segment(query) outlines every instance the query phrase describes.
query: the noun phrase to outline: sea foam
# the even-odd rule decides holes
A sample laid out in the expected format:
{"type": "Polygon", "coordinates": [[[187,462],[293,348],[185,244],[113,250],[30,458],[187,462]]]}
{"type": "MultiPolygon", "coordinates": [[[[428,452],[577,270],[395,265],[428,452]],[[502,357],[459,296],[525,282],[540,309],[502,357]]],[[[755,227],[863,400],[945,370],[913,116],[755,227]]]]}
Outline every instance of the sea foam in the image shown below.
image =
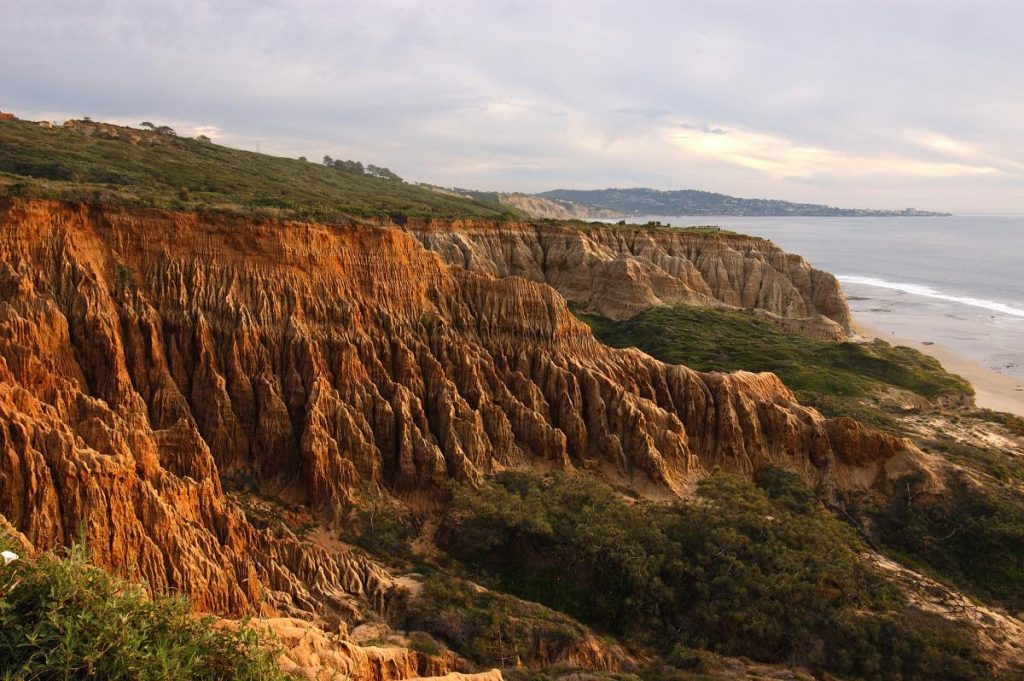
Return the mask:
{"type": "Polygon", "coordinates": [[[980,308],[1008,315],[1024,318],[1024,309],[996,301],[972,297],[957,296],[945,293],[924,285],[908,283],[892,282],[877,278],[852,275],[836,275],[841,283],[859,284],[901,291],[913,295],[949,301],[980,308]]]}

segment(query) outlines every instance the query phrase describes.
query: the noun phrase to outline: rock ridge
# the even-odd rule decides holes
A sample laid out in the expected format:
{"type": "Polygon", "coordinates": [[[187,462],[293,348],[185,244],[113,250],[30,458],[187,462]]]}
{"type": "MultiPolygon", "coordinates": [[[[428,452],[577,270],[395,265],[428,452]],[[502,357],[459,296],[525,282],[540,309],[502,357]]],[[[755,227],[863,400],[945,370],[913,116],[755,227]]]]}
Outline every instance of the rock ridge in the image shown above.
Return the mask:
{"type": "Polygon", "coordinates": [[[86,538],[100,564],[147,580],[155,589],[186,592],[199,609],[228,615],[256,611],[270,617],[298,618],[332,626],[384,610],[396,583],[383,567],[356,553],[302,542],[285,529],[258,530],[223,492],[225,477],[250,479],[265,493],[307,506],[326,525],[336,521],[361,485],[374,485],[396,494],[438,495],[450,479],[474,481],[503,468],[535,466],[597,471],[664,494],[682,494],[715,465],[749,475],[770,462],[797,471],[813,484],[841,488],[883,487],[891,477],[927,468],[927,457],[908,441],[869,429],[850,419],[829,419],[799,404],[774,374],[705,374],[659,362],[636,350],[613,350],[598,343],[552,286],[520,276],[497,276],[478,267],[455,267],[403,229],[313,224],[5,198],[0,203],[0,513],[40,549],[86,538]]]}
{"type": "Polygon", "coordinates": [[[689,304],[730,307],[757,310],[783,320],[789,328],[820,337],[843,339],[851,330],[851,315],[841,288],[833,275],[814,268],[798,255],[786,253],[768,240],[708,230],[647,228],[631,226],[567,226],[548,223],[501,223],[481,221],[446,222],[415,220],[405,226],[429,249],[439,253],[448,264],[501,277],[516,276],[549,284],[581,309],[620,321],[658,305],[689,304]]]}

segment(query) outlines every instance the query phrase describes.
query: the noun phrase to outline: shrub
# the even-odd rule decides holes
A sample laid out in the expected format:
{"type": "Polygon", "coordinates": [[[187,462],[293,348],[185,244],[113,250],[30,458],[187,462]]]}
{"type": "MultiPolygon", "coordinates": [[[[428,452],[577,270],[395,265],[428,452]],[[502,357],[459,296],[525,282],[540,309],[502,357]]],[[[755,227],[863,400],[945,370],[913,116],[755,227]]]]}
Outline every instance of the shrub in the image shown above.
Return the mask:
{"type": "Polygon", "coordinates": [[[408,633],[409,648],[415,651],[427,655],[436,656],[443,652],[441,648],[431,635],[422,631],[413,631],[408,633]]]}
{"type": "Polygon", "coordinates": [[[1017,611],[1024,611],[1024,496],[1010,488],[1001,489],[995,485],[983,488],[956,474],[947,481],[948,495],[941,497],[915,495],[916,486],[912,477],[898,481],[888,504],[875,514],[875,525],[881,541],[905,556],[925,564],[963,588],[989,601],[1017,611]]]}
{"type": "Polygon", "coordinates": [[[759,478],[764,489],[730,475],[715,473],[700,483],[698,503],[629,502],[605,485],[585,476],[503,473],[481,489],[457,488],[438,535],[443,546],[498,586],[577,617],[580,621],[619,635],[639,646],[653,646],[667,655],[677,645],[770,662],[807,665],[815,669],[873,679],[984,678],[985,671],[968,630],[912,608],[897,589],[859,557],[865,548],[852,529],[819,505],[795,475],[768,470],[759,478]]]}
{"type": "Polygon", "coordinates": [[[419,517],[399,502],[386,498],[378,492],[365,488],[360,495],[360,505],[352,510],[342,535],[344,539],[364,549],[378,558],[387,562],[404,562],[413,560],[417,555],[412,544],[421,532],[422,523],[419,517]]]}
{"type": "Polygon", "coordinates": [[[551,658],[556,658],[584,639],[587,631],[568,617],[535,603],[529,603],[507,595],[483,590],[452,576],[433,574],[426,580],[420,593],[406,604],[405,609],[394,617],[397,625],[407,629],[421,629],[442,640],[458,653],[481,665],[512,667],[519,661],[528,664],[543,650],[551,658]]]}
{"type": "Polygon", "coordinates": [[[288,679],[275,664],[275,653],[265,648],[261,636],[247,626],[234,630],[217,626],[211,618],[195,618],[185,597],[150,597],[145,590],[88,564],[86,551],[78,546],[63,556],[47,553],[34,560],[22,559],[0,568],[0,667],[7,679],[65,679],[78,678],[152,680],[204,679],[288,679]]]}

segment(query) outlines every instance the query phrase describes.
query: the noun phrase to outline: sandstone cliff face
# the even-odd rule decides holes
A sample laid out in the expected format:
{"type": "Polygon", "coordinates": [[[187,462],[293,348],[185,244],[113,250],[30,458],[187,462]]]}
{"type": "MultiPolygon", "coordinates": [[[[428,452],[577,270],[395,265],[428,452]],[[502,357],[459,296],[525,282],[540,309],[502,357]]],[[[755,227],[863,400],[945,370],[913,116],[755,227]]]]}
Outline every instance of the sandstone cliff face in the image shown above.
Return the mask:
{"type": "Polygon", "coordinates": [[[465,222],[451,223],[413,222],[407,227],[426,247],[442,255],[448,264],[501,277],[516,276],[547,283],[585,310],[614,319],[625,319],[654,306],[669,304],[727,305],[733,307],[759,310],[784,319],[790,329],[821,337],[840,338],[850,331],[851,318],[842,290],[833,275],[812,268],[801,256],[786,253],[765,239],[724,234],[710,235],[684,230],[660,230],[614,227],[581,229],[548,225],[465,222]]]}
{"type": "MultiPolygon", "coordinates": [[[[828,419],[803,407],[773,374],[704,374],[658,362],[640,352],[604,348],[568,311],[563,297],[537,277],[495,277],[483,267],[454,267],[399,229],[315,225],[7,199],[0,206],[0,513],[40,548],[70,542],[83,533],[103,566],[131,571],[162,590],[183,590],[203,609],[227,614],[258,608],[268,615],[311,617],[326,623],[358,619],[361,608],[381,608],[393,581],[382,568],[352,554],[301,543],[287,533],[256,530],[222,492],[222,476],[252,478],[265,492],[308,505],[325,523],[337,518],[353,489],[367,481],[397,493],[434,494],[449,479],[475,480],[500,468],[523,466],[590,469],[665,493],[682,493],[713,465],[748,473],[771,461],[798,471],[814,484],[857,486],[882,485],[889,475],[922,467],[923,455],[907,441],[875,432],[849,419],[828,419]]],[[[519,245],[492,266],[526,268],[539,261],[558,287],[582,286],[571,271],[556,273],[572,235],[543,241],[546,258],[520,261],[519,245]]],[[[727,275],[709,282],[690,259],[671,260],[678,276],[725,297],[727,275]]],[[[419,238],[441,242],[437,226],[419,238]]],[[[586,248],[611,248],[596,238],[586,248]]]]}

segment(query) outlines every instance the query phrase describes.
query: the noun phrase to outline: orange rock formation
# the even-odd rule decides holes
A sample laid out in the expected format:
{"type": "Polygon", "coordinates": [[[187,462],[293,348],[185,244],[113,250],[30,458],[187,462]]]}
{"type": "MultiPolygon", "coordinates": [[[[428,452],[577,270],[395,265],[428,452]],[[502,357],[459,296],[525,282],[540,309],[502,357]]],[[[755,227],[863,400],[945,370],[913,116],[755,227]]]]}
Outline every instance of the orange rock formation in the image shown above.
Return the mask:
{"type": "MultiPolygon", "coordinates": [[[[829,314],[840,325],[848,323],[840,292],[826,276],[756,240],[712,240],[703,252],[695,236],[667,240],[598,232],[584,240],[561,228],[422,226],[413,234],[396,228],[305,224],[209,215],[6,199],[0,207],[0,512],[39,548],[65,544],[84,534],[101,565],[134,573],[159,589],[186,591],[200,609],[226,614],[258,609],[268,616],[297,617],[327,624],[357,620],[362,609],[381,608],[393,581],[384,569],[355,555],[301,543],[284,531],[256,530],[221,489],[224,477],[254,479],[263,491],[307,505],[326,523],[336,518],[354,489],[366,480],[397,493],[433,493],[449,479],[475,480],[502,467],[531,466],[590,469],[666,493],[682,493],[713,465],[748,473],[771,461],[797,471],[814,484],[869,487],[921,464],[922,454],[906,441],[873,431],[849,419],[827,419],[798,403],[774,374],[704,374],[661,363],[637,351],[607,349],[569,313],[562,295],[603,286],[596,274],[622,270],[630,282],[663,282],[649,288],[658,300],[683,299],[682,281],[700,298],[768,307],[775,314],[829,314]],[[451,246],[460,242],[472,251],[455,267],[451,246]]],[[[621,280],[608,280],[590,303],[632,309],[617,289],[621,280]]]]}

